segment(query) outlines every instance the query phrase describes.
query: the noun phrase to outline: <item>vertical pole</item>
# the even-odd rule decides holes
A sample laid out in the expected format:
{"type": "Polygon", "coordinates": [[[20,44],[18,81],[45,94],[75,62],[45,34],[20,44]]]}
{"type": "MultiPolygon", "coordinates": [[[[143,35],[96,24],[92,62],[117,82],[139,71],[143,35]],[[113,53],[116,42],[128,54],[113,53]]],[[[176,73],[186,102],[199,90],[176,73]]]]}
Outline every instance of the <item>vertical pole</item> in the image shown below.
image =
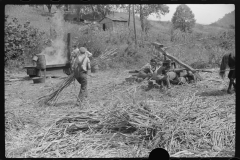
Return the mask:
{"type": "Polygon", "coordinates": [[[136,32],[135,19],[135,15],[134,4],[133,6],[133,18],[134,28],[135,40],[135,44],[137,48],[137,39],[136,32]]]}
{"type": "Polygon", "coordinates": [[[131,12],[130,14],[131,9],[131,5],[129,3],[129,14],[128,23],[128,28],[130,24],[130,18],[131,12]]]}
{"type": "Polygon", "coordinates": [[[50,37],[51,41],[53,38],[52,33],[52,29],[50,24],[50,37]]]}
{"type": "Polygon", "coordinates": [[[71,55],[70,50],[70,43],[71,35],[69,32],[67,35],[67,57],[68,63],[70,63],[70,59],[71,55]]]}
{"type": "Polygon", "coordinates": [[[46,81],[46,67],[44,70],[44,78],[46,81]]]}
{"type": "Polygon", "coordinates": [[[40,77],[42,77],[42,69],[39,69],[40,73],[40,77]]]}
{"type": "Polygon", "coordinates": [[[71,56],[70,47],[71,34],[69,32],[67,35],[67,60],[66,65],[63,70],[64,74],[65,73],[70,71],[71,73],[70,69],[71,71],[71,63],[70,65],[71,61],[71,58],[70,60],[71,56]]]}

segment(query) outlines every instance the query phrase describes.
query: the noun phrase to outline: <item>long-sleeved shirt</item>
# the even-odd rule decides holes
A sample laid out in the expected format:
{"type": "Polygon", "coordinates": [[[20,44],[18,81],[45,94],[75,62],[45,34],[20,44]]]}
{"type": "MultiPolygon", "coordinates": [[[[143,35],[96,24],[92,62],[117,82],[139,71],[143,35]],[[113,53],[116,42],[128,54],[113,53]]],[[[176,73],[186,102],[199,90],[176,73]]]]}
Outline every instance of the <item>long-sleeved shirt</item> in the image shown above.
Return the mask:
{"type": "Polygon", "coordinates": [[[151,63],[147,63],[147,64],[143,66],[143,67],[139,70],[144,72],[147,73],[157,73],[157,72],[160,67],[161,66],[156,66],[154,67],[149,64],[151,63]]]}
{"type": "Polygon", "coordinates": [[[86,51],[85,54],[89,57],[93,56],[91,55],[93,54],[88,51],[86,51]]]}

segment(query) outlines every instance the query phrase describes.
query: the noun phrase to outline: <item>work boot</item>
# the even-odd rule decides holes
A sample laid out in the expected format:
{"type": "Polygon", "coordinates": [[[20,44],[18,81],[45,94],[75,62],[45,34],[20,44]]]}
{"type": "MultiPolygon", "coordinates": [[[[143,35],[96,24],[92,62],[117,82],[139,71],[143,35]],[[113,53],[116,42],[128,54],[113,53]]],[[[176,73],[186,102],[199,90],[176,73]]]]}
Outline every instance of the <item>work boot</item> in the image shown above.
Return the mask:
{"type": "Polygon", "coordinates": [[[150,81],[149,80],[148,85],[146,89],[146,91],[148,91],[153,88],[153,83],[154,82],[150,81]]]}
{"type": "Polygon", "coordinates": [[[81,108],[82,104],[80,101],[77,101],[74,106],[74,107],[78,107],[81,108]]]}
{"type": "Polygon", "coordinates": [[[136,81],[137,82],[139,83],[143,81],[143,78],[137,78],[136,81]]]}
{"type": "Polygon", "coordinates": [[[228,89],[227,92],[228,94],[232,94],[232,91],[228,89]]]}
{"type": "Polygon", "coordinates": [[[83,97],[81,96],[79,97],[77,97],[77,101],[75,105],[76,106],[81,107],[83,102],[83,97]]]}

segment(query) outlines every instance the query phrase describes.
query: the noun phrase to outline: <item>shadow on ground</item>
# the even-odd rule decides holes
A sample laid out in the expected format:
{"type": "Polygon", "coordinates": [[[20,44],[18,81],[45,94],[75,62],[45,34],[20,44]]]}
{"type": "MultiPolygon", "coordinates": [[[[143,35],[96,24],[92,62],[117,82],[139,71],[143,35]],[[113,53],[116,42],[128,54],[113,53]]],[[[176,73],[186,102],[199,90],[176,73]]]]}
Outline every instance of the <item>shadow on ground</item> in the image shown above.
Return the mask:
{"type": "Polygon", "coordinates": [[[210,91],[205,91],[197,93],[195,94],[198,96],[224,96],[228,94],[226,90],[208,90],[210,91]]]}
{"type": "Polygon", "coordinates": [[[72,106],[76,104],[76,101],[72,100],[71,101],[67,101],[59,102],[56,103],[55,107],[69,106],[72,106]]]}

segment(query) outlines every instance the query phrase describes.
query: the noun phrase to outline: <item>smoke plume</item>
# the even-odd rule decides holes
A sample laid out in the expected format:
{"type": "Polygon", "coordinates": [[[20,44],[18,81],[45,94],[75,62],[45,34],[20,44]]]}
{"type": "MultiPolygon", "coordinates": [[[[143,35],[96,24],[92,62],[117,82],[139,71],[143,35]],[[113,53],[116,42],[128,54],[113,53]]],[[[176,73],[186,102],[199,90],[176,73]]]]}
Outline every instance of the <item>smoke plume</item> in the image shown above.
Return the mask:
{"type": "Polygon", "coordinates": [[[52,18],[51,21],[52,22],[51,27],[54,31],[55,29],[56,37],[56,38],[52,40],[52,42],[51,46],[44,49],[41,54],[44,54],[46,59],[46,64],[48,65],[61,64],[65,64],[67,61],[67,54],[65,51],[66,44],[64,41],[64,24],[63,11],[59,10],[57,10],[57,11],[52,18]]]}

